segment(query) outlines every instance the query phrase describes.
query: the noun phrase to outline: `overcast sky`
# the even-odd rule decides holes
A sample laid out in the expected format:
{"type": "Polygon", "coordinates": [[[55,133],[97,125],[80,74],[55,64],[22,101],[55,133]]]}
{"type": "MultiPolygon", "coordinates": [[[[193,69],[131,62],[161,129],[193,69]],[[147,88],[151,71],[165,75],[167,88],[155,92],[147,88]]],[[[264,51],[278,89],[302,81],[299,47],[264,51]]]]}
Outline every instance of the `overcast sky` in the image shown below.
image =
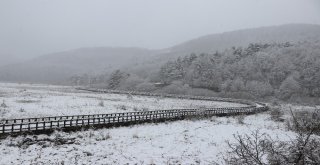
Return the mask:
{"type": "Polygon", "coordinates": [[[283,24],[290,23],[303,23],[320,24],[320,0],[0,0],[0,54],[8,54],[24,56],[31,56],[66,50],[83,47],[104,46],[142,47],[156,49],[168,47],[204,35],[239,29],[283,24]]]}

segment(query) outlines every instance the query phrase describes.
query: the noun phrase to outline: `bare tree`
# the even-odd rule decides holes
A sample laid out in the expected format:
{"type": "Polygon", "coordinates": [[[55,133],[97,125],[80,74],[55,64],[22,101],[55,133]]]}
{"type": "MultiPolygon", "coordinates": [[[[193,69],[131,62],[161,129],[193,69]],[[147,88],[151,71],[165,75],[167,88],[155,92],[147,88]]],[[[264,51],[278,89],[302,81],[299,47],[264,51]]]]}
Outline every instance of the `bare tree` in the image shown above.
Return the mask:
{"type": "Polygon", "coordinates": [[[267,153],[267,146],[266,148],[267,142],[267,135],[265,134],[260,134],[258,130],[253,132],[249,135],[248,134],[242,135],[234,135],[234,137],[236,141],[236,143],[231,143],[227,140],[228,147],[232,150],[227,154],[231,155],[225,159],[228,164],[235,164],[252,165],[263,165],[267,163],[264,163],[263,159],[267,153]]]}
{"type": "MultiPolygon", "coordinates": [[[[272,139],[269,135],[264,133],[260,133],[258,130],[253,132],[250,134],[238,135],[234,135],[236,142],[234,143],[227,142],[229,149],[228,155],[225,159],[227,164],[261,165],[267,164],[278,165],[286,164],[299,165],[307,165],[311,164],[313,165],[320,164],[320,137],[315,135],[316,131],[320,128],[319,120],[311,120],[307,117],[307,121],[305,116],[298,116],[291,112],[292,120],[289,122],[293,125],[292,128],[296,133],[296,137],[289,141],[276,141],[272,139]]],[[[315,113],[310,114],[314,119],[315,113]]]]}

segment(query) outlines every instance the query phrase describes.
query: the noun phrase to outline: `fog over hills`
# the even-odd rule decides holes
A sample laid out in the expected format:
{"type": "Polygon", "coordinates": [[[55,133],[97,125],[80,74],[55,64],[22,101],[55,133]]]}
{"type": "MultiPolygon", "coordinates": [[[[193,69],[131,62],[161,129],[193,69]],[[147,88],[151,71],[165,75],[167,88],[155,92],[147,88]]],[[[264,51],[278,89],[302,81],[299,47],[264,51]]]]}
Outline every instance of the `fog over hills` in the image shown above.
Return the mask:
{"type": "Polygon", "coordinates": [[[218,34],[214,34],[200,37],[196,39],[188,41],[179,45],[174,46],[169,49],[171,53],[182,54],[187,54],[191,52],[198,53],[208,53],[218,51],[222,51],[233,46],[246,46],[250,43],[269,43],[276,42],[274,43],[289,42],[307,41],[320,40],[320,25],[302,24],[286,24],[286,25],[266,27],[257,28],[240,30],[222,33],[218,34]]]}
{"type": "Polygon", "coordinates": [[[13,64],[5,66],[1,66],[0,71],[0,81],[36,82],[49,83],[63,83],[71,76],[78,74],[82,74],[86,73],[93,74],[105,72],[109,73],[118,68],[133,68],[137,65],[149,67],[153,65],[158,66],[171,59],[193,53],[209,53],[226,49],[235,46],[245,46],[251,43],[299,42],[320,40],[320,25],[298,24],[288,24],[286,25],[248,29],[209,35],[205,36],[168,48],[160,50],[151,50],[139,48],[115,48],[107,47],[85,48],[50,54],[42,56],[17,64],[13,64]]]}
{"type": "Polygon", "coordinates": [[[20,58],[22,57],[15,56],[11,54],[0,54],[0,67],[3,66],[12,64],[17,63],[19,63],[26,60],[25,58],[20,58]]]}
{"type": "Polygon", "coordinates": [[[84,48],[62,52],[55,53],[42,56],[21,63],[4,66],[0,70],[1,80],[10,81],[42,82],[45,83],[62,83],[67,80],[71,76],[77,74],[87,73],[92,74],[111,71],[121,67],[133,65],[140,62],[153,51],[145,49],[135,48],[122,48],[100,47],[94,48],[84,48]]]}

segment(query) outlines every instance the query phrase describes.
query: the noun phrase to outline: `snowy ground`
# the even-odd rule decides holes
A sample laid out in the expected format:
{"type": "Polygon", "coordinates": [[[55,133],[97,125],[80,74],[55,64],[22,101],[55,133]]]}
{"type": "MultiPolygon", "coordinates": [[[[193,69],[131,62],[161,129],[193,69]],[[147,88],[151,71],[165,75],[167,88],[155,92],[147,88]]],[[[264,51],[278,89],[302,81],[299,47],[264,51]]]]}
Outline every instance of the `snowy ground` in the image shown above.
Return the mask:
{"type": "Polygon", "coordinates": [[[58,145],[51,143],[40,143],[29,146],[19,146],[17,145],[23,141],[24,137],[10,138],[0,141],[0,164],[30,164],[34,163],[53,164],[55,163],[66,164],[132,164],[211,164],[215,163],[223,164],[223,155],[226,150],[226,140],[233,141],[233,134],[238,134],[248,133],[258,129],[262,132],[269,133],[274,138],[286,141],[293,137],[294,133],[286,131],[282,123],[276,123],[270,120],[270,116],[265,113],[246,117],[243,124],[239,124],[236,118],[226,117],[198,120],[186,120],[173,122],[153,124],[136,125],[131,127],[124,127],[107,129],[91,130],[73,133],[57,132],[50,136],[44,135],[37,136],[38,139],[49,138],[53,139],[60,136],[67,138],[76,138],[76,143],[72,144],[58,145]]]}
{"type": "MultiPolygon", "coordinates": [[[[106,128],[102,129],[81,131],[72,133],[56,132],[51,135],[44,135],[21,137],[8,137],[0,141],[0,165],[17,164],[137,164],[213,164],[215,163],[224,164],[223,157],[226,151],[226,140],[234,141],[233,134],[242,134],[257,130],[263,133],[268,133],[275,139],[279,139],[285,141],[293,137],[294,133],[286,130],[284,124],[272,121],[267,111],[266,113],[258,114],[245,117],[243,125],[239,123],[237,117],[213,117],[209,119],[195,120],[185,120],[172,122],[136,125],[130,127],[106,128]],[[66,138],[75,138],[75,143],[69,144],[58,145],[53,142],[41,142],[31,145],[21,145],[24,140],[28,138],[33,139],[54,139],[59,137],[66,138]]],[[[44,116],[74,114],[113,113],[114,112],[138,110],[143,108],[154,109],[189,108],[203,106],[217,107],[234,106],[240,106],[237,104],[229,103],[160,98],[140,97],[135,96],[131,98],[125,95],[105,94],[96,94],[76,91],[69,87],[38,85],[0,84],[0,99],[3,99],[8,107],[2,109],[2,118],[13,118],[37,116],[44,116]],[[103,99],[104,107],[98,104],[103,99]],[[127,110],[120,108],[124,106],[127,110]]]]}
{"type": "Polygon", "coordinates": [[[13,84],[0,83],[0,105],[3,101],[7,107],[6,108],[0,107],[0,119],[35,117],[69,115],[94,114],[100,114],[137,111],[146,110],[159,110],[163,109],[186,108],[213,107],[233,107],[246,106],[241,104],[221,102],[204,101],[198,100],[177,99],[169,98],[152,97],[142,96],[132,96],[116,94],[102,94],[85,92],[76,90],[70,87],[43,85],[13,84]]]}

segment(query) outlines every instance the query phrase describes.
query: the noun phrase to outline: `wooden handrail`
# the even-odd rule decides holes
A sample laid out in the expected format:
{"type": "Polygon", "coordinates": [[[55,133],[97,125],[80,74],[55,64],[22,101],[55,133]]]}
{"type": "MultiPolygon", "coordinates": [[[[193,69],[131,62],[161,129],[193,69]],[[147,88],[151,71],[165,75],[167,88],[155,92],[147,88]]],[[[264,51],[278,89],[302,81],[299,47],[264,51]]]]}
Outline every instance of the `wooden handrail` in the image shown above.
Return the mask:
{"type": "MultiPolygon", "coordinates": [[[[175,118],[182,118],[196,116],[200,116],[207,115],[205,116],[222,115],[232,115],[245,114],[256,113],[269,110],[265,104],[261,103],[254,103],[246,101],[240,100],[216,98],[208,97],[192,96],[170,95],[165,95],[161,94],[162,97],[189,98],[194,98],[201,100],[205,99],[206,100],[216,101],[219,100],[223,101],[228,100],[228,102],[234,102],[243,104],[247,104],[249,106],[243,107],[212,108],[184,109],[156,110],[152,111],[134,112],[115,113],[105,114],[81,115],[59,116],[46,117],[36,118],[28,118],[14,119],[4,120],[0,121],[0,134],[7,134],[21,132],[25,132],[58,129],[72,127],[79,127],[92,125],[113,124],[117,124],[133,122],[141,122],[157,120],[165,120],[175,118]],[[262,106],[256,106],[256,104],[260,104],[262,106]]],[[[129,92],[102,90],[98,89],[94,90],[89,88],[87,91],[96,92],[125,93],[129,92]]],[[[131,92],[130,94],[138,95],[159,96],[159,94],[146,93],[136,92],[131,92]]]]}

